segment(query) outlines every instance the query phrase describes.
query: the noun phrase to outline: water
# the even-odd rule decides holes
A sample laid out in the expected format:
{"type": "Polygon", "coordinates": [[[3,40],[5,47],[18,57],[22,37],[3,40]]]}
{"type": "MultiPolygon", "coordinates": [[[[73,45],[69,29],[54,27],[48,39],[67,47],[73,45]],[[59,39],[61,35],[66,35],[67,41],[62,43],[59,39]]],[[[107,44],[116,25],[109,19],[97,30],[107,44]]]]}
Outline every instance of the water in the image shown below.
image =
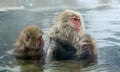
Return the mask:
{"type": "MultiPolygon", "coordinates": [[[[74,3],[74,6],[71,6],[72,2],[66,3],[69,5],[64,4],[64,6],[62,6],[54,7],[54,5],[51,7],[45,6],[47,7],[42,7],[26,9],[27,8],[19,9],[15,9],[11,8],[0,11],[0,72],[29,72],[27,71],[36,72],[82,72],[120,72],[120,68],[119,70],[120,64],[120,29],[119,31],[120,25],[120,1],[118,0],[98,0],[94,1],[89,0],[82,1],[76,0],[78,1],[74,3]],[[16,39],[23,28],[28,25],[36,25],[40,27],[44,30],[44,38],[46,42],[46,44],[45,48],[47,48],[48,42],[47,36],[46,36],[49,29],[54,23],[59,13],[69,8],[75,10],[81,13],[83,17],[85,24],[86,30],[85,32],[90,34],[95,37],[96,41],[97,41],[98,57],[98,64],[96,65],[83,68],[81,66],[78,62],[74,61],[61,61],[59,62],[57,61],[50,64],[46,64],[42,69],[39,65],[36,65],[36,63],[30,64],[32,63],[22,63],[22,64],[17,61],[16,60],[13,55],[8,54],[8,50],[10,52],[11,49],[15,48],[14,44],[16,41],[16,39]],[[89,1],[91,1],[91,4],[93,4],[89,6],[89,1]]],[[[62,2],[58,2],[59,6],[61,3],[62,2]]]]}

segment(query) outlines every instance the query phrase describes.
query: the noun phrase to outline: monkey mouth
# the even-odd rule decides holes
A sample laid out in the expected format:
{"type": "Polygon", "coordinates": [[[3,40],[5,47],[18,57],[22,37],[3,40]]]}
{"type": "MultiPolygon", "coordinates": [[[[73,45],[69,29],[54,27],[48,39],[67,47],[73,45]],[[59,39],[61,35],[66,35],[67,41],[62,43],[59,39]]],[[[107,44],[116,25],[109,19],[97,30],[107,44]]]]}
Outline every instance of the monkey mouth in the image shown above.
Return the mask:
{"type": "Polygon", "coordinates": [[[76,24],[74,24],[75,31],[78,32],[80,31],[80,24],[78,23],[76,24]]]}

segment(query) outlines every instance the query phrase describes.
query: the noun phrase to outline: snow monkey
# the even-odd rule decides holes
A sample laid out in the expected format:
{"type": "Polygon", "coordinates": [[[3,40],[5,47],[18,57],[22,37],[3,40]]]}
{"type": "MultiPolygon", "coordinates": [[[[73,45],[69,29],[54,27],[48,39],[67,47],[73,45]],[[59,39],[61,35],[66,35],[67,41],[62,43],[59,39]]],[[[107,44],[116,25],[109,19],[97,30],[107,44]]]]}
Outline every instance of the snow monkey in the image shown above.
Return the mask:
{"type": "Polygon", "coordinates": [[[14,52],[15,52],[15,56],[17,59],[24,60],[38,60],[44,56],[43,48],[44,44],[44,41],[42,37],[43,33],[42,29],[36,26],[32,25],[25,27],[21,32],[19,37],[18,38],[16,42],[16,48],[14,52]]]}
{"type": "Polygon", "coordinates": [[[46,55],[48,60],[76,60],[80,61],[84,64],[89,64],[90,62],[94,62],[97,57],[96,52],[96,45],[94,39],[89,35],[85,35],[84,32],[84,26],[83,19],[80,13],[72,10],[65,10],[64,12],[60,13],[60,14],[57,19],[57,20],[51,29],[49,33],[50,40],[50,44],[48,49],[47,51],[47,55],[46,55]]]}

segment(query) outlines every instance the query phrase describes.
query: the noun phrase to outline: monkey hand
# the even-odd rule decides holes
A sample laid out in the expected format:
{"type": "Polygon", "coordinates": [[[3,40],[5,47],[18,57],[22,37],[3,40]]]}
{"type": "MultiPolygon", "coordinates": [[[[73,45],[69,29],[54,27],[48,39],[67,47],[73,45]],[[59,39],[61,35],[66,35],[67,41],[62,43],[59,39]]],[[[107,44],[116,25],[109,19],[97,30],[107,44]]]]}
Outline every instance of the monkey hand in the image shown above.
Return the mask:
{"type": "Polygon", "coordinates": [[[92,52],[93,49],[91,44],[85,44],[83,45],[82,46],[82,47],[80,51],[78,50],[80,52],[77,52],[77,57],[79,60],[83,60],[90,59],[88,58],[92,55],[93,51],[92,52]]]}

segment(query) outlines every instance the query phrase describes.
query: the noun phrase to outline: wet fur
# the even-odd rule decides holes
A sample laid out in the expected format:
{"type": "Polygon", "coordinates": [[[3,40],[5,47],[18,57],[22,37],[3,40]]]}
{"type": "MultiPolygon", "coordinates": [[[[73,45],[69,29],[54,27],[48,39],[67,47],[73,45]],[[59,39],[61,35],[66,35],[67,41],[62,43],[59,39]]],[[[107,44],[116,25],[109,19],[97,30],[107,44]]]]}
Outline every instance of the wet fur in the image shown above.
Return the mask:
{"type": "Polygon", "coordinates": [[[80,60],[83,64],[84,66],[92,64],[96,64],[97,62],[97,56],[96,43],[95,39],[91,36],[87,34],[85,34],[81,37],[77,37],[76,42],[74,44],[75,48],[77,48],[77,52],[75,54],[76,58],[75,56],[75,60],[80,60]]]}
{"type": "Polygon", "coordinates": [[[95,62],[97,58],[96,43],[94,39],[95,38],[93,38],[89,35],[84,34],[84,24],[82,19],[82,15],[81,17],[80,13],[70,10],[65,10],[65,11],[61,13],[58,17],[57,22],[54,24],[49,33],[50,40],[50,44],[47,52],[47,58],[53,60],[77,60],[82,62],[82,64],[87,65],[90,63],[91,63],[95,62]],[[80,17],[81,26],[79,27],[81,27],[79,33],[76,32],[73,25],[71,24],[70,19],[73,17],[71,16],[76,16],[80,17]]]}
{"type": "Polygon", "coordinates": [[[83,22],[82,17],[80,14],[80,13],[70,10],[67,10],[63,12],[58,16],[57,22],[56,22],[54,26],[53,24],[53,28],[52,26],[51,30],[49,34],[50,38],[58,39],[58,38],[63,40],[67,40],[66,39],[70,41],[71,43],[76,35],[76,31],[74,30],[74,26],[71,24],[70,19],[73,17],[71,16],[76,16],[80,17],[81,21],[81,31],[79,32],[80,34],[80,36],[82,36],[84,32],[84,26],[83,22]]]}
{"type": "Polygon", "coordinates": [[[33,25],[29,26],[28,26],[23,29],[20,34],[20,35],[17,40],[16,43],[15,55],[17,59],[27,59],[25,60],[29,59],[27,60],[32,59],[39,59],[42,55],[43,57],[43,48],[42,50],[43,47],[40,42],[40,40],[37,40],[38,37],[43,35],[43,33],[42,31],[39,27],[35,26],[31,26],[33,25]]]}

